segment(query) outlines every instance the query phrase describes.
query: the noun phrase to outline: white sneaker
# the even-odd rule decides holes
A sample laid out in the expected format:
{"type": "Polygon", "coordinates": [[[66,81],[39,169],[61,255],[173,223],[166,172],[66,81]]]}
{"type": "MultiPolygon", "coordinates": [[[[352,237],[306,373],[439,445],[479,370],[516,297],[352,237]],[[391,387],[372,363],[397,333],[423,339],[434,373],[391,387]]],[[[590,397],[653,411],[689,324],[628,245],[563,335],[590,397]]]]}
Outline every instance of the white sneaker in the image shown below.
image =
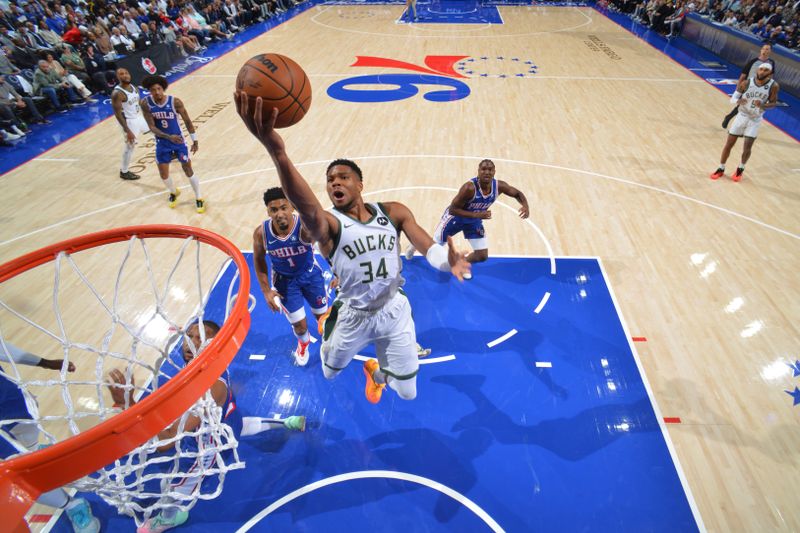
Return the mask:
{"type": "Polygon", "coordinates": [[[11,128],[13,132],[14,133],[20,136],[25,136],[27,133],[15,125],[12,125],[11,128]]]}
{"type": "Polygon", "coordinates": [[[413,257],[415,252],[415,249],[413,245],[409,245],[406,249],[404,253],[406,259],[410,261],[413,257]]]}
{"type": "Polygon", "coordinates": [[[308,349],[308,344],[304,344],[298,340],[297,346],[292,353],[296,366],[306,366],[309,360],[308,349]]]}
{"type": "Polygon", "coordinates": [[[8,130],[2,130],[2,134],[3,138],[7,141],[13,140],[17,140],[23,136],[7,131],[8,130]]]}

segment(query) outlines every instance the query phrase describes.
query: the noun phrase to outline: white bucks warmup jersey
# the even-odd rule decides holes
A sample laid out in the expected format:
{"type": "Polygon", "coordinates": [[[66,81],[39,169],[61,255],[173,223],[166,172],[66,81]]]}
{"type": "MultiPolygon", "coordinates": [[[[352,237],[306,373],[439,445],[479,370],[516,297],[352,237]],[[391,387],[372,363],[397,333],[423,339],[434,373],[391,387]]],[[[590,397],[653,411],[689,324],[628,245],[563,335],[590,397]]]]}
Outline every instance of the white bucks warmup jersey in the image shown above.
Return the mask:
{"type": "Polygon", "coordinates": [[[338,276],[340,281],[338,298],[344,301],[356,309],[377,309],[394,296],[404,281],[400,274],[401,266],[398,236],[397,231],[380,204],[366,204],[368,210],[374,214],[367,222],[360,222],[334,209],[333,213],[340,222],[340,231],[331,254],[331,268],[338,276]]]}
{"type": "Polygon", "coordinates": [[[134,119],[142,116],[139,102],[140,98],[138,88],[132,85],[132,91],[127,91],[118,85],[113,89],[116,91],[120,91],[126,96],[127,100],[122,103],[122,108],[123,114],[126,119],[134,119]]]}
{"type": "Polygon", "coordinates": [[[750,78],[748,82],[748,86],[741,98],[748,100],[745,104],[739,108],[739,111],[748,117],[755,119],[760,118],[764,112],[763,107],[757,107],[754,104],[755,101],[760,101],[762,106],[764,103],[768,102],[770,90],[775,80],[771,79],[768,82],[761,86],[756,85],[755,78],[750,78]]]}

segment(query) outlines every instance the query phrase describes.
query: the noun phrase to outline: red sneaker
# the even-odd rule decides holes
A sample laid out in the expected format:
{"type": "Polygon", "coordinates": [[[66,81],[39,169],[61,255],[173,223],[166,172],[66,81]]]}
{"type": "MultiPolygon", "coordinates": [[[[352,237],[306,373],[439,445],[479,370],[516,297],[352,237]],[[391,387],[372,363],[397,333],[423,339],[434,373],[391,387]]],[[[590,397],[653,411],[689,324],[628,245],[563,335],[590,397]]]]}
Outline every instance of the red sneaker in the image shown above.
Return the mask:
{"type": "Polygon", "coordinates": [[[732,180],[735,182],[738,182],[742,179],[743,175],[744,169],[738,167],[732,176],[732,180]]]}
{"type": "Polygon", "coordinates": [[[718,169],[710,175],[711,180],[716,180],[724,176],[724,170],[720,169],[718,169]]]}

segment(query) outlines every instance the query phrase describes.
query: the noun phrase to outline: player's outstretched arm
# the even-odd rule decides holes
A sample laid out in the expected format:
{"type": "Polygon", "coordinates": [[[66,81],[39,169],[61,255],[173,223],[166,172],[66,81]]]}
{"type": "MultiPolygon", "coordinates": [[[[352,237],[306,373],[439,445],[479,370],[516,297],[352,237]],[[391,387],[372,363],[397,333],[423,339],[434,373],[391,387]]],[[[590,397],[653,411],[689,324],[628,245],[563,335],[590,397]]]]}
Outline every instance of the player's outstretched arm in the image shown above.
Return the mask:
{"type": "Polygon", "coordinates": [[[521,219],[526,219],[529,215],[529,209],[528,202],[525,196],[521,191],[510,185],[506,182],[501,180],[497,180],[499,194],[505,194],[516,199],[520,204],[521,206],[518,212],[521,219]]]}
{"type": "Polygon", "coordinates": [[[442,271],[450,271],[459,281],[463,281],[465,273],[471,272],[471,265],[466,259],[467,254],[455,249],[452,238],[448,238],[447,251],[443,246],[434,242],[432,238],[416,221],[411,211],[403,204],[396,202],[388,202],[383,204],[393,224],[404,233],[416,250],[420,251],[432,266],[442,271]]]}
{"type": "Polygon", "coordinates": [[[284,141],[274,128],[278,113],[278,109],[266,110],[260,97],[256,98],[254,110],[250,104],[248,96],[244,91],[237,91],[234,96],[238,113],[251,133],[264,145],[277,168],[282,188],[287,198],[299,213],[303,223],[314,239],[322,245],[331,239],[336,218],[325,211],[308,184],[287,155],[284,141]]]}
{"type": "Polygon", "coordinates": [[[264,243],[264,234],[263,225],[259,225],[255,230],[253,236],[253,251],[254,265],[258,282],[269,308],[276,312],[281,310],[280,306],[276,303],[275,299],[279,296],[276,290],[271,287],[269,272],[269,266],[267,260],[267,252],[264,243]]]}
{"type": "Polygon", "coordinates": [[[192,141],[191,150],[192,154],[196,153],[199,147],[197,139],[195,127],[194,127],[190,117],[182,101],[178,98],[174,98],[174,103],[176,111],[179,113],[186,127],[192,141]]]}
{"type": "MultiPolygon", "coordinates": [[[[13,360],[16,364],[20,364],[30,366],[36,366],[51,370],[61,370],[64,360],[62,359],[52,359],[44,358],[26,351],[5,341],[5,346],[8,351],[8,354],[0,347],[0,362],[10,362],[13,360]]],[[[70,372],[74,372],[76,367],[71,361],[66,369],[70,372]]]]}

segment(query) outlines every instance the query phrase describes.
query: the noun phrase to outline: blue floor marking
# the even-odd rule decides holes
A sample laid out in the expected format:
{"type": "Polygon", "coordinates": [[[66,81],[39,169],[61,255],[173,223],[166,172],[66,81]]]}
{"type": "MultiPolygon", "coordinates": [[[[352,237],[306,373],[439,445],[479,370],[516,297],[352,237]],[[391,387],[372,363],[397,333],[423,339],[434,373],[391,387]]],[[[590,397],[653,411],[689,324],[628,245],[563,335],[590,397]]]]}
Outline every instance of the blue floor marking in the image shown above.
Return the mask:
{"type": "MultiPolygon", "coordinates": [[[[325,381],[320,369],[319,343],[313,344],[308,367],[293,367],[290,354],[296,340],[284,318],[269,311],[256,285],[251,292],[257,297],[250,333],[230,369],[239,409],[247,416],[306,414],[310,426],[302,435],[276,430],[241,440],[239,451],[248,469],[228,474],[224,493],[214,501],[201,501],[192,511],[185,530],[205,532],[233,531],[276,500],[306,485],[339,474],[369,470],[394,470],[434,480],[469,498],[508,531],[697,531],[697,525],[597,259],[557,259],[557,275],[551,276],[548,258],[495,258],[474,267],[475,279],[462,284],[430,268],[420,256],[404,264],[406,291],[413,307],[420,342],[433,350],[430,358],[455,353],[456,360],[422,366],[418,378],[418,398],[409,403],[388,390],[378,405],[369,404],[363,396],[364,378],[359,361],[354,361],[335,381],[325,381]],[[519,333],[493,348],[486,344],[514,328],[519,333]],[[546,290],[553,294],[540,314],[532,312],[546,290]],[[251,353],[267,354],[264,361],[249,361],[251,353]],[[552,362],[552,368],[536,368],[536,361],[552,362]]],[[[293,500],[260,521],[252,531],[485,531],[489,527],[465,506],[425,485],[390,479],[358,479],[322,488],[293,500]]],[[[116,516],[114,510],[90,497],[100,522],[116,531],[132,531],[132,520],[116,516]]],[[[231,272],[225,273],[208,302],[206,317],[219,320],[222,316],[231,272]]],[[[63,517],[55,531],[66,531],[63,517]]]]}

